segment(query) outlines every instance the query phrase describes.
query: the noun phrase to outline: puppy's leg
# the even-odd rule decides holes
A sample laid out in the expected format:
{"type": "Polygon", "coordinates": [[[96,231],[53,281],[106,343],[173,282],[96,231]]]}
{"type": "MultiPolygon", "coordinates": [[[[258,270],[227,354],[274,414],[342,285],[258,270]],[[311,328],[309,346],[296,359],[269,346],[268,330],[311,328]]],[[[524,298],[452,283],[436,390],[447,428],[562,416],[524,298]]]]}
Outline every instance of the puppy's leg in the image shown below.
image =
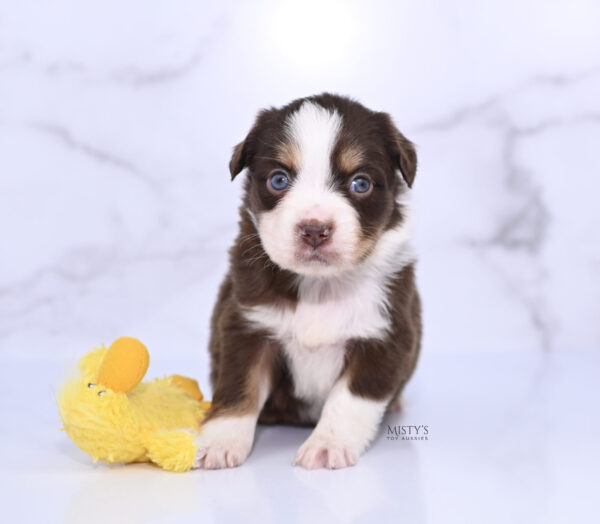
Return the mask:
{"type": "Polygon", "coordinates": [[[387,400],[372,400],[362,397],[351,392],[346,378],[341,378],[334,386],[326,401],[319,421],[313,432],[300,448],[293,463],[309,469],[325,468],[336,469],[354,465],[375,435],[386,408],[387,400]]]}
{"type": "Polygon", "coordinates": [[[347,342],[346,349],[346,367],[330,392],[323,408],[319,422],[311,435],[300,448],[294,462],[308,469],[323,468],[338,468],[354,465],[359,457],[366,449],[374,437],[388,405],[394,396],[401,394],[404,385],[413,371],[418,350],[418,341],[413,335],[411,329],[406,328],[401,331],[406,335],[402,337],[393,332],[386,340],[362,339],[354,339],[347,342]]]}
{"type": "Polygon", "coordinates": [[[197,439],[199,446],[195,462],[197,468],[213,469],[238,466],[244,462],[251,451],[258,416],[271,389],[271,360],[272,354],[269,344],[261,334],[244,332],[238,326],[237,329],[223,330],[226,334],[223,338],[224,351],[220,358],[218,374],[213,397],[213,403],[197,439]]]}

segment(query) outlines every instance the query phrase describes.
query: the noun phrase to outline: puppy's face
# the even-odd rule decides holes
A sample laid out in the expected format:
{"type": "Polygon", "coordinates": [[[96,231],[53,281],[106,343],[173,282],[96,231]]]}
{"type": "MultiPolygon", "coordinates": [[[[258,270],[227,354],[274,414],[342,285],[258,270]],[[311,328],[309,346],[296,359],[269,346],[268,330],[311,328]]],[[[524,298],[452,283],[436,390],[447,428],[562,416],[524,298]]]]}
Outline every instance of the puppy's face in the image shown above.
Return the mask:
{"type": "Polygon", "coordinates": [[[332,95],[321,95],[296,101],[283,108],[262,111],[244,142],[236,146],[230,165],[233,178],[244,168],[248,168],[246,204],[266,252],[273,262],[283,268],[302,275],[333,275],[354,267],[369,256],[383,232],[402,223],[402,209],[396,200],[413,183],[416,167],[416,157],[413,145],[400,134],[387,114],[373,112],[350,100],[332,95]]]}

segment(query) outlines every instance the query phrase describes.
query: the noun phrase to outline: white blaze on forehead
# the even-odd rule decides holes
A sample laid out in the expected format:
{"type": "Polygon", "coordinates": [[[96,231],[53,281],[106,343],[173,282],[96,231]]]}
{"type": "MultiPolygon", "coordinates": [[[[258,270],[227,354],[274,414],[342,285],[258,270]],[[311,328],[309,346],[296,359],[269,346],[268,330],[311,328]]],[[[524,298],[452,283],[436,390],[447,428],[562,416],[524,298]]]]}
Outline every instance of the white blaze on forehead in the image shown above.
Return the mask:
{"type": "Polygon", "coordinates": [[[297,172],[290,188],[283,195],[275,207],[257,216],[257,227],[264,248],[271,260],[283,268],[302,274],[330,274],[352,266],[358,252],[360,225],[358,214],[344,193],[333,188],[331,156],[339,135],[343,118],[335,111],[331,111],[311,102],[304,102],[299,109],[290,115],[285,124],[286,137],[293,149],[297,172]],[[329,252],[330,264],[303,262],[301,254],[302,242],[298,234],[299,225],[311,219],[332,224],[333,233],[324,249],[329,252]]]}
{"type": "Polygon", "coordinates": [[[341,128],[342,121],[340,116],[337,112],[328,110],[316,104],[309,102],[304,102],[300,108],[289,117],[286,123],[286,130],[289,138],[297,148],[299,155],[299,163],[297,176],[293,186],[298,189],[314,191],[321,191],[329,189],[331,180],[331,155],[341,128]]]}

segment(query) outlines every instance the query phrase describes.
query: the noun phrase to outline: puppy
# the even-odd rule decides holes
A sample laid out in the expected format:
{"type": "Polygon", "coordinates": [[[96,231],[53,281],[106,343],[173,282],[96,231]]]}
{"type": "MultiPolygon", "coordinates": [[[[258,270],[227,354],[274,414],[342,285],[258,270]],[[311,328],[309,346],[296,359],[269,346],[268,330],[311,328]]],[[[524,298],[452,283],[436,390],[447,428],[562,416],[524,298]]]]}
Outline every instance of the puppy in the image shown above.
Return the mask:
{"type": "Polygon", "coordinates": [[[239,233],[230,252],[230,269],[220,289],[212,318],[210,343],[213,404],[199,438],[196,466],[208,469],[239,466],[251,452],[256,423],[317,425],[298,451],[294,463],[309,469],[353,466],[375,435],[386,409],[395,404],[416,365],[421,339],[420,302],[414,279],[415,257],[410,245],[410,191],[416,172],[416,154],[413,145],[397,130],[388,114],[371,111],[353,100],[329,94],[295,100],[283,108],[261,111],[246,139],[235,147],[229,168],[233,179],[245,169],[245,192],[240,210],[239,233]]]}

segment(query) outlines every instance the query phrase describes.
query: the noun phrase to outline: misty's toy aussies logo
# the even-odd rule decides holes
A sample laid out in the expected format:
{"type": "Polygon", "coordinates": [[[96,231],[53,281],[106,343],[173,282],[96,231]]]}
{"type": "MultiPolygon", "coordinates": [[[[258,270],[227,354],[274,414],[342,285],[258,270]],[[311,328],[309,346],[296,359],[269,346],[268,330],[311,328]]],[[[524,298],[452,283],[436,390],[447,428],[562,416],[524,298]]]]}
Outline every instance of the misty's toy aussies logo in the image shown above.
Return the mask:
{"type": "Polygon", "coordinates": [[[388,425],[386,439],[389,440],[429,440],[429,429],[428,425],[400,425],[392,426],[388,425]]]}

